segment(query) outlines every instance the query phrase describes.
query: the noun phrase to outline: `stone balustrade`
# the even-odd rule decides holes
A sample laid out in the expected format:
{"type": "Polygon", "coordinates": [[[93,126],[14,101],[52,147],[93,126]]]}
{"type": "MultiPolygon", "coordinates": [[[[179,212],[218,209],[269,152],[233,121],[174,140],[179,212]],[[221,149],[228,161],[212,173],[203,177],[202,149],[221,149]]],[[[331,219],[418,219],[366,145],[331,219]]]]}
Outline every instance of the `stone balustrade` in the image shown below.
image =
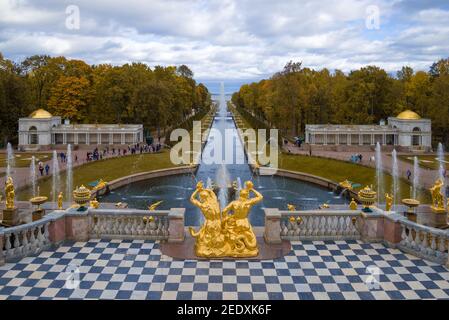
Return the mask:
{"type": "Polygon", "coordinates": [[[49,226],[51,222],[51,218],[45,218],[37,221],[0,230],[0,265],[6,261],[14,261],[26,256],[37,254],[51,246],[51,242],[49,238],[49,226]]]}
{"type": "Polygon", "coordinates": [[[130,209],[126,210],[100,209],[93,209],[89,211],[89,234],[90,238],[113,239],[111,238],[130,239],[167,240],[169,235],[169,210],[158,210],[154,211],[130,209]]]}
{"type": "Polygon", "coordinates": [[[357,227],[357,220],[360,216],[360,212],[356,211],[330,210],[311,210],[309,211],[280,211],[281,216],[280,221],[280,238],[286,240],[335,240],[360,239],[361,235],[357,227]]]}
{"type": "Polygon", "coordinates": [[[443,264],[447,262],[448,258],[448,249],[449,231],[421,225],[406,219],[397,220],[401,227],[401,239],[397,246],[399,248],[404,251],[431,261],[443,264]]]}

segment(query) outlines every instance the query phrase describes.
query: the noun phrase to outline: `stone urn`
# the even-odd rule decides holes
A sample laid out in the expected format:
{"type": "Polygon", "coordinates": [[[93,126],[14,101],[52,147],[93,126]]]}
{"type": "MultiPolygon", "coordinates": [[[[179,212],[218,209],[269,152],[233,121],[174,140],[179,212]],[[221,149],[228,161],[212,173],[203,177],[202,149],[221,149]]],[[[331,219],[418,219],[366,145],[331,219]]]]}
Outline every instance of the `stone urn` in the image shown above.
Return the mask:
{"type": "Polygon", "coordinates": [[[87,207],[91,197],[91,191],[83,185],[81,187],[77,188],[73,191],[73,197],[74,201],[79,207],[77,211],[83,211],[87,210],[87,207]]]}
{"type": "Polygon", "coordinates": [[[377,193],[374,191],[368,186],[365,187],[358,192],[358,198],[363,207],[362,211],[365,212],[372,212],[371,206],[373,206],[376,201],[377,193]]]}

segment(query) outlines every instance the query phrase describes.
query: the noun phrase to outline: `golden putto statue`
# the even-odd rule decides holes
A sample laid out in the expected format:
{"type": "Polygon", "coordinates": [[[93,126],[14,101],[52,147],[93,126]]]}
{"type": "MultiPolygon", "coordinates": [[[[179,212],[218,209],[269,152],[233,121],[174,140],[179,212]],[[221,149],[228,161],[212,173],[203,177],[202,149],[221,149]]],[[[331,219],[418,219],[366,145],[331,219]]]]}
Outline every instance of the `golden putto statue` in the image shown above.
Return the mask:
{"type": "Polygon", "coordinates": [[[14,187],[13,180],[11,177],[7,177],[6,181],[5,182],[5,187],[6,209],[14,209],[15,205],[14,202],[15,196],[15,192],[14,187]]]}
{"type": "Polygon", "coordinates": [[[444,185],[443,181],[441,179],[437,179],[433,187],[430,188],[432,199],[432,209],[439,211],[439,210],[444,211],[444,198],[442,192],[441,194],[441,190],[444,185]]]}
{"type": "Polygon", "coordinates": [[[61,210],[63,209],[63,194],[61,191],[58,196],[58,201],[57,199],[58,203],[57,201],[58,205],[58,209],[61,210]]]}
{"type": "Polygon", "coordinates": [[[257,240],[248,219],[248,215],[253,205],[261,201],[263,197],[259,192],[255,190],[252,181],[247,181],[244,188],[240,191],[239,198],[229,203],[220,213],[220,208],[218,200],[213,190],[204,188],[202,181],[198,183],[195,190],[191,196],[190,201],[201,210],[206,220],[197,233],[191,226],[190,233],[196,239],[195,252],[197,256],[210,258],[219,257],[253,257],[258,255],[257,240]],[[250,193],[254,193],[254,197],[250,198],[250,193]]]}
{"type": "Polygon", "coordinates": [[[393,203],[393,196],[387,193],[385,193],[386,203],[386,207],[385,211],[387,211],[387,212],[391,210],[393,203]]]}

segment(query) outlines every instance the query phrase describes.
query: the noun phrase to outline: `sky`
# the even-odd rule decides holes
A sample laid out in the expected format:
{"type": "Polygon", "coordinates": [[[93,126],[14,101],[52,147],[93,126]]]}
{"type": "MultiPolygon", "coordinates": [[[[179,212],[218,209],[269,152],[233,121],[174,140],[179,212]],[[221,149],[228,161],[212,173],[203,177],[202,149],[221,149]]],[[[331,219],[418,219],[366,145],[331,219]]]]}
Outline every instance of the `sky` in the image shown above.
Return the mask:
{"type": "Polygon", "coordinates": [[[0,52],[7,58],[18,62],[28,56],[36,54],[61,55],[75,59],[81,59],[91,64],[108,63],[117,65],[132,62],[143,62],[151,65],[189,65],[197,79],[216,89],[218,82],[224,80],[231,92],[241,84],[269,77],[281,69],[290,60],[303,62],[303,66],[319,69],[326,68],[333,70],[338,69],[348,72],[361,67],[374,64],[393,74],[406,64],[417,70],[427,70],[433,62],[449,56],[449,0],[341,0],[337,1],[325,0],[158,0],[0,0],[0,52]]]}

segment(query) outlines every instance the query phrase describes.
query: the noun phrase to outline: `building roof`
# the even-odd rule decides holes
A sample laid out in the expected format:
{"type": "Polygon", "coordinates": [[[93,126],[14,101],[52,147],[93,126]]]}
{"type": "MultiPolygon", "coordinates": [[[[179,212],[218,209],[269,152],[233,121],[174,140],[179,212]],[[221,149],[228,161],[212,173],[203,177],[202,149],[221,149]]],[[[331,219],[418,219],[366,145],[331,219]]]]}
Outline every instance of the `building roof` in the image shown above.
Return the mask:
{"type": "Polygon", "coordinates": [[[371,131],[384,132],[393,131],[397,130],[388,125],[345,125],[325,124],[321,124],[319,125],[306,125],[306,130],[317,131],[324,131],[333,132],[331,131],[340,132],[357,132],[364,131],[362,132],[371,131]]]}
{"type": "Polygon", "coordinates": [[[398,114],[396,118],[403,120],[420,120],[421,118],[422,117],[415,112],[410,110],[406,110],[398,114]]]}
{"type": "Polygon", "coordinates": [[[53,115],[47,111],[43,109],[38,109],[36,110],[30,114],[29,118],[38,119],[48,119],[53,117],[53,115]]]}

